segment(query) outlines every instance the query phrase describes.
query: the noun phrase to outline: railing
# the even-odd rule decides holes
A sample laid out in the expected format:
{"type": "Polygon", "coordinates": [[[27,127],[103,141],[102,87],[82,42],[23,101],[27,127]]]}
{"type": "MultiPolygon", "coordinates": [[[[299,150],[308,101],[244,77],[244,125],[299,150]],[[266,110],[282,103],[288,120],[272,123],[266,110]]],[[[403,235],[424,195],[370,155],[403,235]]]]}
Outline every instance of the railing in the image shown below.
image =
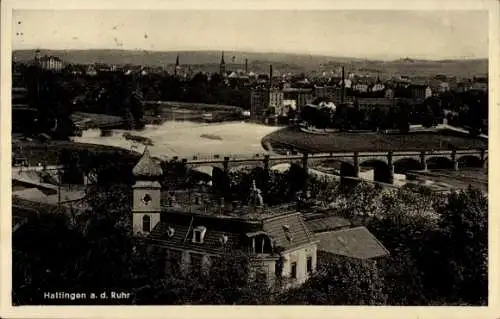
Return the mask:
{"type": "MultiPolygon", "coordinates": [[[[255,155],[230,154],[218,155],[220,154],[210,155],[195,155],[188,158],[184,158],[188,164],[217,163],[222,163],[227,159],[231,162],[239,162],[264,160],[268,156],[269,161],[295,160],[302,159],[304,155],[273,155],[264,153],[254,154],[255,155]]],[[[322,159],[333,158],[352,157],[356,156],[360,157],[383,156],[387,156],[391,152],[385,151],[380,152],[362,152],[322,153],[312,154],[308,155],[308,159],[322,159]]],[[[424,152],[426,156],[447,155],[451,155],[455,152],[452,150],[431,150],[429,151],[398,151],[392,152],[392,156],[420,156],[424,152]]],[[[482,150],[456,150],[455,155],[474,154],[480,154],[482,150]]],[[[488,151],[484,149],[484,154],[487,155],[488,151]]],[[[173,160],[179,160],[179,157],[174,157],[173,160]]]]}

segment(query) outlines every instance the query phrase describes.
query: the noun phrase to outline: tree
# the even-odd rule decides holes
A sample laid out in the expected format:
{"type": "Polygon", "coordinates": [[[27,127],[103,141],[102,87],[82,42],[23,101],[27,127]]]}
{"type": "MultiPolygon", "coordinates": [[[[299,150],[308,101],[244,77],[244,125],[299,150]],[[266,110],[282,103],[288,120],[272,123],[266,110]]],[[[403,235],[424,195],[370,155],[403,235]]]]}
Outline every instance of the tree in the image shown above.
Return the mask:
{"type": "Polygon", "coordinates": [[[442,230],[442,252],[441,257],[445,265],[445,273],[441,274],[448,284],[442,288],[457,299],[472,304],[487,304],[488,290],[488,204],[486,196],[480,191],[469,187],[468,189],[452,194],[448,197],[448,203],[439,207],[440,217],[439,226],[442,230]]]}
{"type": "Polygon", "coordinates": [[[325,305],[382,305],[386,303],[387,297],[384,291],[384,282],[376,263],[375,261],[355,260],[340,257],[334,259],[319,270],[318,273],[308,280],[302,287],[285,292],[280,298],[280,303],[285,304],[302,304],[325,305]]]}
{"type": "Polygon", "coordinates": [[[410,129],[410,122],[409,124],[410,118],[410,111],[408,103],[404,100],[399,107],[399,110],[397,118],[397,125],[400,132],[401,133],[408,133],[410,129]]]}

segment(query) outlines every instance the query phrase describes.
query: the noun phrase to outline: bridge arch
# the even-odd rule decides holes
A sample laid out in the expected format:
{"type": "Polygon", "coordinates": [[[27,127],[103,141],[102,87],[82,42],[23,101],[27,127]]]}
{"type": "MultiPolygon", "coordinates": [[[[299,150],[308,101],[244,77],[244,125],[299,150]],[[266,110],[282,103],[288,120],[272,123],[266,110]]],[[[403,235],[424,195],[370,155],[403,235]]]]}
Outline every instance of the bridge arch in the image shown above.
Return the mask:
{"type": "Polygon", "coordinates": [[[427,167],[429,170],[436,169],[453,169],[454,167],[453,161],[449,157],[443,156],[431,156],[433,157],[429,157],[426,159],[427,167]]]}
{"type": "Polygon", "coordinates": [[[479,168],[483,167],[483,162],[482,162],[480,157],[475,155],[464,155],[457,158],[459,168],[479,168]]]}
{"type": "Polygon", "coordinates": [[[392,170],[391,169],[387,163],[381,160],[373,159],[369,159],[371,160],[362,161],[364,162],[360,163],[360,167],[367,168],[372,168],[374,171],[373,176],[373,180],[378,182],[392,184],[393,174],[392,170]]]}
{"type": "Polygon", "coordinates": [[[403,158],[396,160],[393,164],[394,168],[394,172],[398,174],[403,174],[409,171],[415,170],[419,170],[423,169],[422,164],[421,162],[413,158],[403,158]]]}
{"type": "Polygon", "coordinates": [[[342,159],[337,159],[327,159],[320,161],[316,162],[312,168],[323,168],[328,173],[332,173],[336,175],[351,177],[356,177],[357,173],[353,162],[348,160],[342,159]],[[333,170],[335,172],[329,172],[329,170],[333,170]]]}

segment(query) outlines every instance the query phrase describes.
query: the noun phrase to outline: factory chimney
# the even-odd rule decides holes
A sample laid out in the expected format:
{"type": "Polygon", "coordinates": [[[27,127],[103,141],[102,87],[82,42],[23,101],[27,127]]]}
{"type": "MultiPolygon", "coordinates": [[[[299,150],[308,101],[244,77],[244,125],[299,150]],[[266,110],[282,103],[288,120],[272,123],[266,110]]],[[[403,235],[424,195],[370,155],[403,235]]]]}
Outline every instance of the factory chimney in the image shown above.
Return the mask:
{"type": "Polygon", "coordinates": [[[341,104],[344,104],[345,88],[345,75],[344,66],[342,66],[342,72],[341,89],[341,104]]]}
{"type": "Polygon", "coordinates": [[[273,68],[271,64],[269,67],[269,88],[272,89],[273,72],[273,68]]]}

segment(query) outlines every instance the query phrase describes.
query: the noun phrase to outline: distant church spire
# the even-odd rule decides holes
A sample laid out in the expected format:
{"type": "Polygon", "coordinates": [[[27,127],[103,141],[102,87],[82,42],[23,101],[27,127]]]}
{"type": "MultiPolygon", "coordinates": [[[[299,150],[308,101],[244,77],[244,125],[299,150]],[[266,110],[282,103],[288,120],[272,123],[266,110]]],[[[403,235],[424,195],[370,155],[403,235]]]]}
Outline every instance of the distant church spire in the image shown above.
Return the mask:
{"type": "Polygon", "coordinates": [[[180,66],[179,61],[179,54],[177,54],[176,58],[176,62],[175,67],[174,74],[177,75],[177,72],[180,66]]]}
{"type": "Polygon", "coordinates": [[[220,72],[221,76],[225,74],[226,72],[226,70],[224,58],[224,52],[222,51],[221,59],[220,64],[220,72]]]}

